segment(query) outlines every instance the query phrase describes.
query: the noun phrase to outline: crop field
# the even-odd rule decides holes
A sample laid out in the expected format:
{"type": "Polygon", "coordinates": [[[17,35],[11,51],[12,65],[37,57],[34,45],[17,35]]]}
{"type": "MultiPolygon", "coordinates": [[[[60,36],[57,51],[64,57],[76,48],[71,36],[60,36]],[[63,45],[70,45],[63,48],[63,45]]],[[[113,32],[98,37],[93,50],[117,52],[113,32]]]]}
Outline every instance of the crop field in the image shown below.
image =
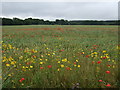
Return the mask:
{"type": "Polygon", "coordinates": [[[116,26],[99,26],[92,25],[94,26],[85,25],[33,25],[23,26],[25,25],[21,26],[3,26],[2,29],[2,77],[1,75],[3,85],[1,86],[4,88],[74,88],[118,88],[120,85],[119,81],[118,62],[118,51],[120,48],[118,44],[118,27],[116,26]]]}

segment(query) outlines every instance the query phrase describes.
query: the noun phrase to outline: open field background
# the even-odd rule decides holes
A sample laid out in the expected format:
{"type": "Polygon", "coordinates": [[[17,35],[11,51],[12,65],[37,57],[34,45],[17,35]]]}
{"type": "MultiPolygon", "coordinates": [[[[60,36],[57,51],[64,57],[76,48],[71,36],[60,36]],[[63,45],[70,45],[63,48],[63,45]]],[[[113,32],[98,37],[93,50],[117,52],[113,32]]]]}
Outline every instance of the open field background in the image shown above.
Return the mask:
{"type": "Polygon", "coordinates": [[[82,25],[84,26],[78,25],[42,25],[30,25],[26,26],[3,26],[2,29],[2,40],[3,38],[2,47],[2,55],[3,59],[2,70],[3,88],[9,88],[7,87],[16,88],[73,88],[77,87],[86,88],[109,88],[107,87],[114,88],[119,87],[118,64],[118,27],[116,26],[96,26],[82,25]]]}

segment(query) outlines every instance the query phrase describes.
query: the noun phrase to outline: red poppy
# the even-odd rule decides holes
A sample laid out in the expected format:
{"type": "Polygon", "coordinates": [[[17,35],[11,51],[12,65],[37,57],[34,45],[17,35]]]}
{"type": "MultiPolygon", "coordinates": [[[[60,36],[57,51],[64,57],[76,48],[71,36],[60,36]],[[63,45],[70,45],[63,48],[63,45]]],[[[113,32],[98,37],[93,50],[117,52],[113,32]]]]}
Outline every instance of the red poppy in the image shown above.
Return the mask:
{"type": "Polygon", "coordinates": [[[92,61],[92,64],[94,64],[94,61],[92,61]]]}
{"type": "Polygon", "coordinates": [[[112,65],[107,65],[109,67],[112,65]]]}
{"type": "Polygon", "coordinates": [[[29,65],[32,63],[30,62],[25,63],[28,65],[29,65]]]}
{"type": "Polygon", "coordinates": [[[107,74],[110,74],[110,71],[106,71],[107,74]]]}
{"type": "Polygon", "coordinates": [[[52,68],[52,65],[49,65],[46,67],[51,68],[52,68]]]}
{"type": "Polygon", "coordinates": [[[4,53],[4,51],[1,52],[4,53]]]}
{"type": "Polygon", "coordinates": [[[99,80],[99,82],[102,82],[102,80],[99,80]]]}
{"type": "Polygon", "coordinates": [[[95,47],[98,45],[93,45],[95,47]]]}
{"type": "Polygon", "coordinates": [[[92,49],[88,49],[91,51],[92,51],[92,49]]]}
{"type": "Polygon", "coordinates": [[[19,82],[22,82],[22,80],[19,80],[19,82]]]}
{"type": "Polygon", "coordinates": [[[106,59],[108,57],[104,57],[101,59],[106,59]]]}
{"type": "Polygon", "coordinates": [[[43,69],[43,67],[40,67],[40,69],[43,69]]]}
{"type": "Polygon", "coordinates": [[[112,85],[108,84],[105,86],[109,87],[112,85]]]}
{"type": "Polygon", "coordinates": [[[86,55],[87,59],[89,56],[90,55],[86,55]]]}
{"type": "Polygon", "coordinates": [[[93,48],[96,49],[96,47],[93,48]]]}
{"type": "Polygon", "coordinates": [[[21,80],[25,80],[25,78],[21,78],[21,80]]]}
{"type": "Polygon", "coordinates": [[[76,62],[73,63],[76,64],[76,62]]]}
{"type": "Polygon", "coordinates": [[[34,51],[31,51],[31,53],[34,53],[34,51]]]}
{"type": "Polygon", "coordinates": [[[100,61],[96,62],[99,64],[102,62],[100,61]]]}
{"type": "Polygon", "coordinates": [[[33,55],[32,57],[35,58],[37,56],[33,55]]]}
{"type": "Polygon", "coordinates": [[[66,67],[66,70],[70,70],[70,67],[66,67]]]}
{"type": "Polygon", "coordinates": [[[58,50],[62,52],[63,50],[64,52],[63,48],[62,50],[58,50]]]}

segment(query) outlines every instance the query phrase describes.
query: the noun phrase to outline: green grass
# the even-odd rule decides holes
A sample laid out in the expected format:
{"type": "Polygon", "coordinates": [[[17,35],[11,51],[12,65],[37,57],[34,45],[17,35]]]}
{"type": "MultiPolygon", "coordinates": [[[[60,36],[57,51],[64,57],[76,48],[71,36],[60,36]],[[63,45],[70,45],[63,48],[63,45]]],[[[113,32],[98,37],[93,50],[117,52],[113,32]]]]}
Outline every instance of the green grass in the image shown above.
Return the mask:
{"type": "Polygon", "coordinates": [[[3,67],[2,65],[3,74],[2,79],[3,77],[3,88],[29,88],[27,87],[34,88],[70,88],[75,87],[75,84],[79,83],[79,87],[84,88],[107,88],[106,84],[108,84],[112,85],[109,87],[115,88],[119,86],[118,77],[118,47],[117,49],[118,43],[118,27],[116,26],[104,26],[77,25],[67,25],[69,26],[61,25],[33,25],[29,26],[3,26],[2,29],[3,40],[2,44],[3,56],[3,67]],[[26,79],[21,82],[18,81],[22,78],[26,79]],[[107,75],[106,71],[110,71],[109,75],[108,73],[107,75]],[[48,65],[53,66],[49,68],[48,69],[48,65]],[[101,63],[99,64],[96,62],[100,61],[101,63]],[[103,80],[103,82],[99,82],[99,80],[103,80]],[[40,62],[44,62],[41,65],[40,62]],[[65,65],[62,68],[61,65],[65,65]],[[44,69],[40,69],[41,66],[44,69]],[[109,65],[111,66],[106,66],[109,65]]]}

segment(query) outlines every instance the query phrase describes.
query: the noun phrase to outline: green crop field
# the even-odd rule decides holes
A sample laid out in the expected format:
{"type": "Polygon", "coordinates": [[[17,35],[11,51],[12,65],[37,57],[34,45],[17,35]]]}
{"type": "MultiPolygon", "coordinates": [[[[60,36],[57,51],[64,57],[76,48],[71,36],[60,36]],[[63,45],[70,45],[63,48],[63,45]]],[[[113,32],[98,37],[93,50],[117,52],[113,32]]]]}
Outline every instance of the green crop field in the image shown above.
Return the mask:
{"type": "Polygon", "coordinates": [[[116,26],[107,26],[101,25],[103,26],[87,25],[33,25],[23,26],[3,26],[2,29],[2,78],[3,88],[116,88],[120,86],[119,80],[118,69],[118,50],[120,49],[118,43],[118,27],[116,26]]]}

